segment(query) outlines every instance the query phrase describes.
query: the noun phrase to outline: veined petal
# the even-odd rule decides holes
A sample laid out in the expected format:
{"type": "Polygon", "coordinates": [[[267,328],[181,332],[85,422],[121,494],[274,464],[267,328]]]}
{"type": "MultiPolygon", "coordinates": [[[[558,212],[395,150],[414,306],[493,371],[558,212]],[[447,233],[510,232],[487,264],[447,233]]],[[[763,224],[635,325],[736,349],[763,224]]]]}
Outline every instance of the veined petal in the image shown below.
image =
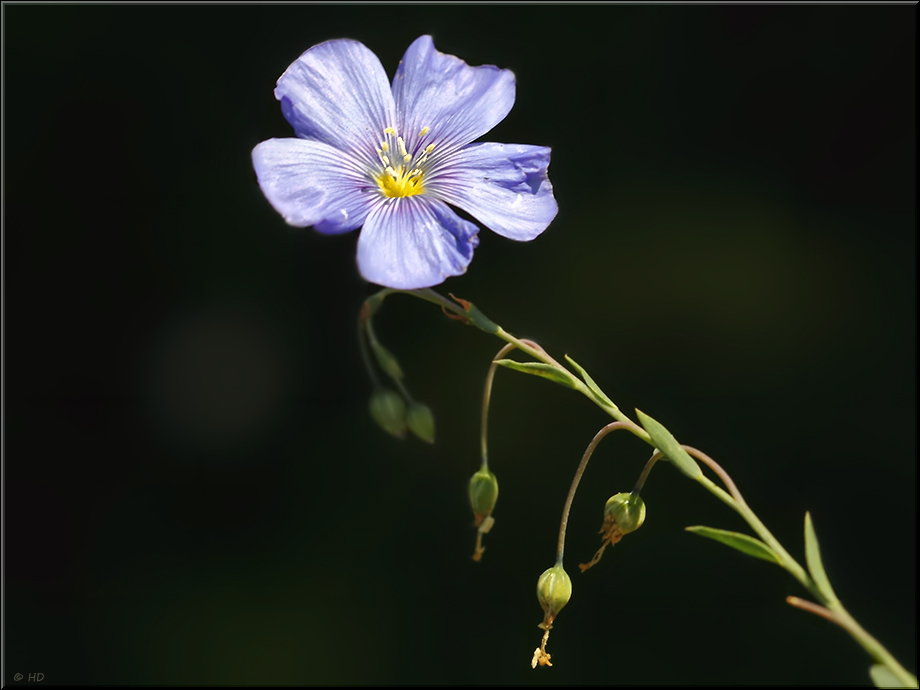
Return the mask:
{"type": "Polygon", "coordinates": [[[357,257],[360,272],[370,282],[397,289],[414,289],[433,286],[442,282],[448,277],[464,273],[472,257],[473,250],[478,244],[478,226],[460,218],[441,201],[421,196],[393,198],[374,208],[367,218],[358,240],[357,257]]]}
{"type": "Polygon", "coordinates": [[[427,192],[468,212],[492,231],[511,239],[522,241],[530,240],[542,233],[556,215],[558,209],[547,173],[550,157],[550,148],[537,146],[493,143],[481,143],[468,146],[454,153],[426,182],[427,192]]]}
{"type": "Polygon", "coordinates": [[[515,101],[515,80],[513,72],[489,65],[470,67],[462,59],[436,51],[431,36],[421,36],[409,47],[400,63],[393,81],[393,91],[398,117],[410,148],[421,130],[426,127],[431,131],[429,136],[437,151],[467,144],[490,130],[507,116],[515,101]]]}
{"type": "Polygon", "coordinates": [[[269,139],[257,145],[252,152],[253,165],[262,191],[272,205],[290,225],[300,227],[313,226],[318,231],[331,234],[350,231],[362,225],[374,203],[381,199],[361,166],[351,161],[342,152],[322,142],[300,139],[269,139]]]}
{"type": "Polygon", "coordinates": [[[385,128],[395,124],[395,106],[386,73],[376,55],[361,43],[345,38],[322,43],[307,50],[280,76],[274,94],[281,103],[284,116],[293,127],[298,137],[318,140],[344,151],[374,159],[374,151],[385,128]]]}

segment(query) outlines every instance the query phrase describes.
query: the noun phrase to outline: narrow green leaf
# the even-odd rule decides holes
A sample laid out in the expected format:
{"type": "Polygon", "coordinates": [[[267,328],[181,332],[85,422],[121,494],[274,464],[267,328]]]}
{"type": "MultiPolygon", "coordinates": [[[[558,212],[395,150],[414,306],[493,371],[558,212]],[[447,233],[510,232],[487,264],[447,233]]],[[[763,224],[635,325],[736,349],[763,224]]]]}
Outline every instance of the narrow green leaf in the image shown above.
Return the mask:
{"type": "Polygon", "coordinates": [[[811,576],[821,594],[831,603],[836,603],[838,600],[826,574],[820,553],[819,545],[809,512],[805,514],[805,541],[806,563],[811,576]]]}
{"type": "Polygon", "coordinates": [[[480,329],[487,333],[495,335],[499,332],[500,327],[483,314],[474,304],[470,303],[466,309],[467,314],[471,323],[480,329]]]}
{"type": "Polygon", "coordinates": [[[395,356],[378,342],[374,337],[370,341],[371,347],[377,361],[382,370],[391,378],[395,380],[401,380],[403,377],[403,372],[395,356]]]}
{"type": "Polygon", "coordinates": [[[369,343],[377,361],[382,370],[391,378],[395,380],[401,380],[403,377],[403,373],[397,359],[391,352],[381,345],[377,338],[371,319],[367,319],[364,324],[368,338],[369,343]]]}
{"type": "Polygon", "coordinates": [[[518,362],[514,360],[505,359],[495,361],[496,364],[513,370],[542,377],[569,388],[576,388],[576,379],[569,373],[563,369],[556,367],[552,365],[538,362],[518,362]]]}
{"type": "Polygon", "coordinates": [[[745,554],[779,565],[780,561],[779,557],[768,545],[757,539],[744,534],[731,531],[721,530],[704,526],[692,526],[684,529],[690,532],[718,541],[745,554]]]}
{"type": "Polygon", "coordinates": [[[695,460],[684,450],[670,432],[658,422],[637,409],[636,411],[642,426],[649,434],[658,450],[678,469],[688,477],[697,480],[702,476],[702,472],[695,460]]]}
{"type": "Polygon", "coordinates": [[[878,688],[904,688],[911,687],[903,683],[885,666],[881,664],[874,664],[869,668],[869,673],[873,683],[878,688]]]}
{"type": "Polygon", "coordinates": [[[582,377],[589,389],[602,401],[611,407],[616,408],[616,406],[596,384],[584,368],[567,355],[565,355],[566,360],[575,368],[582,377]]]}

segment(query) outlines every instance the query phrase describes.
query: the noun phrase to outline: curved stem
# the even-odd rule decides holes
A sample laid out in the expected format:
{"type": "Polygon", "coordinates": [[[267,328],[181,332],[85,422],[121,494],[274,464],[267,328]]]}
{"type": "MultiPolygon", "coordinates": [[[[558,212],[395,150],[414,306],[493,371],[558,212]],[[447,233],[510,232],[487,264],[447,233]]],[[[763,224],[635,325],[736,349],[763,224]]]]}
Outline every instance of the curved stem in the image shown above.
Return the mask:
{"type": "Polygon", "coordinates": [[[638,495],[641,491],[649,475],[651,470],[654,466],[663,456],[661,452],[656,450],[647,462],[634,487],[632,493],[638,495]]]}
{"type": "Polygon", "coordinates": [[[507,344],[500,349],[493,359],[488,371],[484,388],[481,422],[481,450],[482,464],[484,468],[488,468],[487,430],[488,428],[488,413],[489,409],[492,385],[497,367],[498,365],[493,361],[501,358],[516,347],[514,344],[507,344]]]}
{"type": "Polygon", "coordinates": [[[686,445],[681,445],[687,452],[701,461],[713,470],[721,480],[736,501],[746,506],[746,502],[732,479],[728,474],[718,463],[705,453],[699,450],[686,445]]]}
{"type": "Polygon", "coordinates": [[[782,566],[819,600],[825,607],[831,603],[824,596],[817,587],[807,572],[785,549],[760,520],[747,504],[740,492],[726,471],[715,461],[705,453],[689,446],[683,446],[685,450],[708,466],[722,479],[732,496],[733,500],[730,504],[742,517],[762,540],[775,551],[781,560],[782,566]]]}
{"type": "Polygon", "coordinates": [[[365,325],[367,321],[359,317],[357,325],[357,332],[359,344],[359,349],[362,360],[366,370],[371,380],[375,390],[379,389],[381,386],[378,376],[371,362],[367,348],[365,325]]]}
{"type": "MultiPolygon", "coordinates": [[[[701,451],[684,445],[685,450],[713,470],[726,486],[728,493],[702,474],[698,481],[708,490],[740,514],[761,539],[777,553],[783,567],[824,605],[802,605],[802,600],[795,598],[794,605],[826,617],[825,611],[831,612],[833,621],[842,627],[869,653],[872,658],[886,667],[907,687],[917,687],[917,678],[908,672],[882,645],[856,622],[839,601],[830,603],[821,593],[807,572],[782,546],[749,507],[729,475],[711,458],[701,451]]],[[[449,300],[430,288],[415,290],[383,289],[367,300],[366,306],[370,307],[367,319],[388,294],[401,293],[412,295],[432,303],[489,333],[495,335],[539,361],[570,372],[535,343],[516,338],[491,321],[468,302],[449,300]]],[[[655,446],[648,433],[629,419],[606,396],[602,397],[579,379],[573,376],[575,388],[617,421],[605,426],[592,441],[579,464],[565,503],[557,546],[557,564],[562,563],[566,525],[576,490],[591,454],[604,435],[618,428],[624,428],[651,445],[655,446]]],[[[363,358],[373,381],[379,385],[368,358],[364,341],[359,338],[363,358]]],[[[656,460],[654,455],[645,468],[649,471],[656,460]]],[[[485,415],[482,434],[485,439],[485,415]]]]}
{"type": "MultiPolygon", "coordinates": [[[[584,395],[615,419],[625,424],[628,429],[635,435],[651,445],[654,445],[646,431],[634,423],[614,405],[607,400],[603,400],[578,378],[573,376],[575,389],[584,395]]],[[[520,349],[538,360],[567,371],[561,364],[551,357],[541,348],[530,347],[523,341],[515,337],[498,327],[497,336],[508,342],[513,343],[520,349]]]]}
{"type": "MultiPolygon", "coordinates": [[[[414,296],[439,306],[446,312],[449,312],[514,345],[537,360],[570,372],[535,343],[515,337],[485,317],[469,303],[460,304],[446,298],[430,288],[414,290],[399,290],[387,288],[375,294],[374,298],[381,300],[390,294],[401,293],[414,296]]],[[[595,394],[590,388],[577,378],[573,376],[575,388],[613,418],[629,425],[629,431],[650,445],[654,445],[646,430],[635,424],[608,399],[604,399],[595,394]]]]}
{"type": "Polygon", "coordinates": [[[708,489],[733,508],[748,524],[766,544],[775,551],[781,562],[781,566],[785,569],[825,606],[830,604],[817,587],[805,569],[791,556],[754,513],[747,504],[740,492],[726,471],[714,460],[703,452],[689,446],[682,446],[689,454],[701,461],[716,473],[725,484],[731,494],[730,499],[723,491],[704,476],[699,481],[708,489]]]}
{"type": "Polygon", "coordinates": [[[630,421],[617,421],[606,425],[598,432],[589,444],[585,451],[574,476],[564,505],[557,544],[556,564],[561,566],[563,560],[566,530],[569,515],[576,491],[589,460],[600,441],[609,433],[618,429],[630,428],[630,426],[636,426],[630,421]]]}
{"type": "MultiPolygon", "coordinates": [[[[493,382],[496,370],[498,366],[495,361],[502,358],[509,352],[518,346],[513,343],[509,343],[501,348],[494,357],[487,374],[484,390],[481,423],[481,450],[483,467],[488,468],[487,434],[488,426],[488,413],[490,404],[491,392],[493,382]]],[[[521,342],[542,350],[535,342],[527,340],[521,340],[521,342]]]]}

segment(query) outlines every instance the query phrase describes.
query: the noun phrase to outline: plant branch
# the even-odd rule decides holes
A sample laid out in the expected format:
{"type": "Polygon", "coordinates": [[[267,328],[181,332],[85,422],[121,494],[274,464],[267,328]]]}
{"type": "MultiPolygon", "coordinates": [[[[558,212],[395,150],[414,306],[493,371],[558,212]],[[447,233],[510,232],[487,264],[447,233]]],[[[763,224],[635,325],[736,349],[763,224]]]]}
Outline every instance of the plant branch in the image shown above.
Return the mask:
{"type": "Polygon", "coordinates": [[[599,443],[608,433],[620,429],[627,429],[631,426],[636,426],[630,421],[623,422],[618,421],[608,424],[599,430],[586,449],[574,475],[563,509],[557,545],[556,563],[561,566],[563,559],[567,524],[571,508],[580,480],[593,453],[599,443]]]}
{"type": "MultiPolygon", "coordinates": [[[[455,298],[450,300],[429,288],[415,290],[384,289],[367,299],[359,325],[373,314],[387,296],[394,293],[408,294],[440,306],[446,314],[498,337],[508,343],[497,355],[496,360],[515,347],[539,361],[563,371],[572,381],[572,386],[617,421],[603,427],[588,446],[576,471],[564,506],[557,546],[557,564],[562,562],[567,521],[576,490],[594,449],[606,434],[617,429],[626,429],[654,447],[654,442],[646,431],[631,420],[581,371],[589,385],[576,377],[535,342],[517,338],[490,320],[469,302],[455,298]]],[[[829,601],[821,592],[810,575],[784,548],[749,507],[728,473],[705,453],[689,446],[682,446],[688,453],[711,469],[725,485],[727,492],[701,473],[698,481],[711,493],[738,512],[759,537],[776,553],[781,565],[821,603],[815,604],[793,596],[786,599],[789,604],[830,620],[846,630],[870,655],[875,661],[886,666],[906,687],[917,687],[917,678],[908,672],[882,645],[856,622],[839,601],[829,601]]],[[[486,444],[487,412],[491,384],[495,367],[494,362],[487,378],[482,427],[482,448],[484,464],[487,456],[486,444]]],[[[662,456],[656,450],[640,477],[636,487],[640,489],[653,465],[662,456]]],[[[363,358],[375,385],[379,385],[369,361],[364,340],[359,338],[363,358]]]]}

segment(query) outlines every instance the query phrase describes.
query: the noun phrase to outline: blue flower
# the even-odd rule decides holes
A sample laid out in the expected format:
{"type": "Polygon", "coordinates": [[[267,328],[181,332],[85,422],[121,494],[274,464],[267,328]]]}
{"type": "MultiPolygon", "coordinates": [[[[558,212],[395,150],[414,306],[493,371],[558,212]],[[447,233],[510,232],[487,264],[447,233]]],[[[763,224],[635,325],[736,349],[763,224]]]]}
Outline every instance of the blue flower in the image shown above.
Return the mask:
{"type": "Polygon", "coordinates": [[[491,66],[472,67],[456,57],[437,52],[429,35],[414,40],[400,63],[391,86],[379,59],[362,43],[344,39],[325,42],[308,49],[280,76],[274,93],[298,138],[271,139],[257,145],[251,155],[262,193],[289,224],[329,234],[345,233],[363,226],[357,245],[357,262],[362,275],[370,282],[400,290],[428,287],[465,272],[478,241],[478,226],[459,217],[447,204],[459,207],[501,236],[527,242],[541,233],[558,213],[547,171],[551,149],[527,144],[471,143],[506,117],[515,99],[514,73],[491,66]]]}

